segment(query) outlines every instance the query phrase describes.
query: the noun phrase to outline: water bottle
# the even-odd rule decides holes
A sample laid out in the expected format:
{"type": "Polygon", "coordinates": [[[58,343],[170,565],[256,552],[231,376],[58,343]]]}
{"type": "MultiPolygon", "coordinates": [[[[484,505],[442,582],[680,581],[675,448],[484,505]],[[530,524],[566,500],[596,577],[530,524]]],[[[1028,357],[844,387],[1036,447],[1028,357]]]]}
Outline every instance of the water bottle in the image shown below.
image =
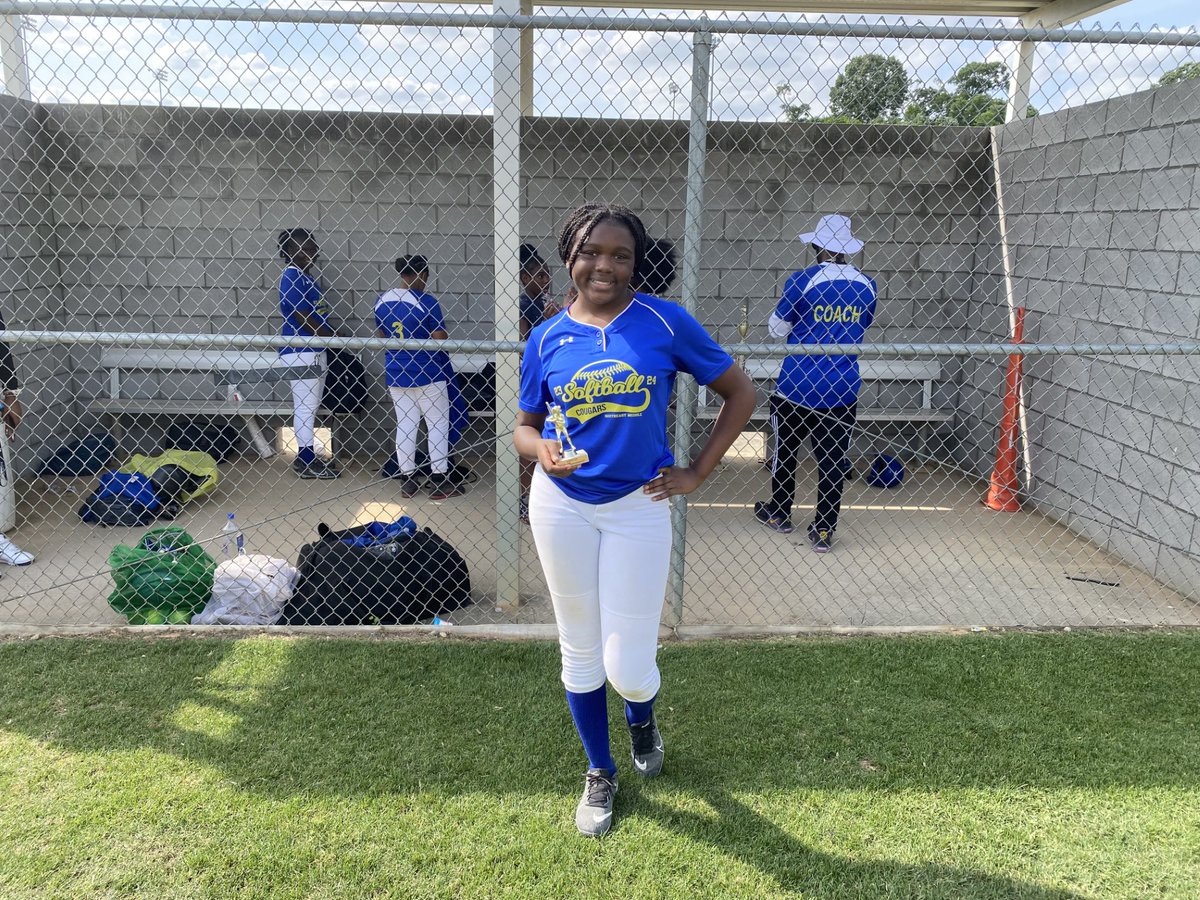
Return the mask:
{"type": "Polygon", "coordinates": [[[235,522],[235,513],[228,513],[226,522],[222,529],[222,548],[224,557],[229,560],[235,553],[239,556],[245,555],[244,540],[243,534],[235,522]]]}

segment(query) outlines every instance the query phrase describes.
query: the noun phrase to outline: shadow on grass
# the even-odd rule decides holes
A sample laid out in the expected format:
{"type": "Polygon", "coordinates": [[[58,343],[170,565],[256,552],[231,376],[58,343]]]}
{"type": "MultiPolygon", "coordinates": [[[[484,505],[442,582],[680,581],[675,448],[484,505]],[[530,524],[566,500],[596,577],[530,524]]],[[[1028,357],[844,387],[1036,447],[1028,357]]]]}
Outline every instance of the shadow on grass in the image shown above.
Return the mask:
{"type": "MultiPolygon", "coordinates": [[[[713,818],[673,810],[637,790],[622,816],[645,815],[756,868],[785,887],[822,895],[870,896],[869,886],[897,885],[913,896],[1072,896],[953,867],[853,861],[814,851],[735,797],[793,790],[880,792],[955,787],[1026,787],[1195,785],[1200,768],[1200,635],[982,636],[978,637],[667,646],[662,655],[665,684],[658,715],[670,749],[670,783],[711,805],[713,818]]],[[[216,771],[241,789],[275,799],[317,794],[352,797],[478,793],[514,796],[561,792],[568,815],[584,764],[557,679],[557,648],[549,644],[265,640],[62,640],[0,645],[0,727],[73,752],[152,749],[216,771]]],[[[625,748],[618,705],[612,704],[617,759],[625,748]]]]}
{"type": "MultiPolygon", "coordinates": [[[[658,716],[676,751],[696,760],[698,779],[719,779],[733,788],[797,787],[814,789],[1020,785],[1035,787],[1194,784],[1200,775],[1200,683],[1200,634],[1024,635],[915,639],[669,645],[660,656],[665,681],[658,716]]],[[[560,782],[541,773],[580,756],[562,694],[555,645],[264,639],[253,640],[54,640],[0,645],[0,719],[6,728],[74,751],[151,748],[219,769],[227,776],[278,797],[300,790],[352,795],[487,782],[497,754],[531,775],[536,790],[560,782]],[[273,760],[271,777],[263,777],[263,756],[273,760]]],[[[620,745],[618,703],[610,703],[620,745]]]]}
{"type": "Polygon", "coordinates": [[[688,792],[706,803],[716,815],[693,813],[666,806],[644,793],[623,809],[618,801],[618,812],[624,817],[644,816],[695,842],[707,844],[715,856],[737,860],[774,880],[781,889],[804,897],[857,898],[892,896],[938,900],[1021,897],[1027,900],[1066,900],[1085,896],[1066,890],[1047,888],[1032,883],[953,866],[936,864],[908,864],[892,861],[858,860],[815,850],[716,785],[688,783],[688,792]]]}

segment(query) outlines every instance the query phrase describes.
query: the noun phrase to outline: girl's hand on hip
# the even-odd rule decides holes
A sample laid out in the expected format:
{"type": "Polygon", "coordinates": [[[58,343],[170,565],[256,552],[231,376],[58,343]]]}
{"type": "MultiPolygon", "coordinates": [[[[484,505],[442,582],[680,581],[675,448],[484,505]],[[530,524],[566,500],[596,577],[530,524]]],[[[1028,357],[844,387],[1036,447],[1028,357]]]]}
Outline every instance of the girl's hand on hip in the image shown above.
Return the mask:
{"type": "Polygon", "coordinates": [[[561,449],[558,441],[553,439],[542,439],[538,446],[538,462],[543,470],[552,477],[565,478],[572,474],[578,466],[566,466],[559,464],[561,449]]]}
{"type": "Polygon", "coordinates": [[[690,467],[685,468],[674,466],[661,469],[659,475],[642,487],[644,493],[652,496],[655,501],[667,499],[672,496],[688,494],[698,488],[704,479],[690,467]]]}

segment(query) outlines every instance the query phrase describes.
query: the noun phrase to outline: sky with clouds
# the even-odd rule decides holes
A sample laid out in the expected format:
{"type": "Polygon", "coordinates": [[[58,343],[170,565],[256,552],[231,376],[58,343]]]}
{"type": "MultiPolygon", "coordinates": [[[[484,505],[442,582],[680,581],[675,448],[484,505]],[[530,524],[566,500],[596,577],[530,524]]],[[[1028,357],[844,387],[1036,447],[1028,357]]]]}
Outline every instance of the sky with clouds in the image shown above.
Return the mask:
{"type": "MultiPolygon", "coordinates": [[[[491,37],[488,31],[385,26],[283,25],[264,23],[112,20],[30,16],[24,26],[34,99],[46,102],[70,102],[479,114],[491,112],[491,37]]],[[[942,83],[964,62],[1011,59],[1012,47],[996,43],[723,35],[713,52],[711,112],[716,119],[771,120],[779,118],[778,84],[792,87],[792,102],[808,102],[818,114],[826,110],[830,85],[850,58],[871,51],[903,59],[914,85],[942,83]]],[[[683,33],[544,31],[535,37],[535,106],[537,114],[618,118],[668,118],[684,116],[689,94],[691,38],[683,33]]],[[[1144,89],[1170,67],[1200,59],[1200,50],[1094,44],[1040,46],[1034,75],[1034,106],[1050,110],[1144,89]]],[[[1200,5],[1191,0],[1133,0],[1075,27],[1200,29],[1200,5]]],[[[478,6],[387,5],[387,9],[489,11],[478,6]]],[[[311,0],[305,7],[331,9],[336,4],[311,0]]],[[[340,8],[378,9],[374,4],[343,4],[340,8]]],[[[581,12],[543,7],[538,12],[581,12]]]]}

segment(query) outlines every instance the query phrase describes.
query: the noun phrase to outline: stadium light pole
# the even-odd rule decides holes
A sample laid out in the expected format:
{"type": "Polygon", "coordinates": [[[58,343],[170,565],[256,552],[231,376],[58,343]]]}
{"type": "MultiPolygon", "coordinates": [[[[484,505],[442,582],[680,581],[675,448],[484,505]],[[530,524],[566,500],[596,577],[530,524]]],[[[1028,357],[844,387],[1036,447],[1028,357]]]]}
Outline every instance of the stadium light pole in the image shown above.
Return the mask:
{"type": "Polygon", "coordinates": [[[152,74],[158,85],[159,105],[164,107],[164,89],[170,78],[170,72],[165,68],[151,70],[152,74]]]}

